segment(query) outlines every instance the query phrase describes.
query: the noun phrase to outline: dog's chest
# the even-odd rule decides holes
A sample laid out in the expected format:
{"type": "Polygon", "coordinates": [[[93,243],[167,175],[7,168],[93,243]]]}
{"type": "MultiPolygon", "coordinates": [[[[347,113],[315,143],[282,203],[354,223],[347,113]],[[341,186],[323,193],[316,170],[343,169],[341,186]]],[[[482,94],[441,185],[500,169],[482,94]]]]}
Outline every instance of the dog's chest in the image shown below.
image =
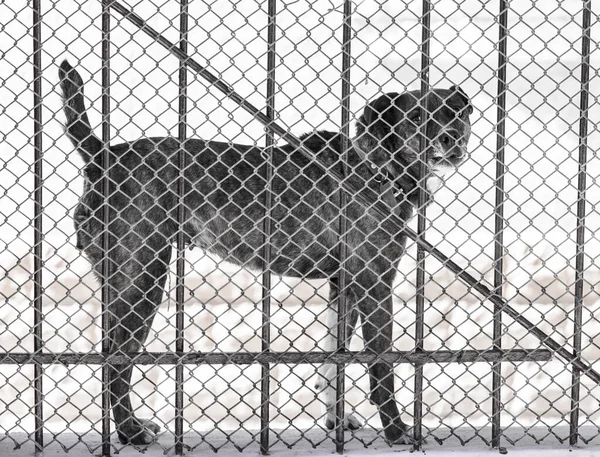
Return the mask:
{"type": "Polygon", "coordinates": [[[426,186],[427,190],[430,194],[434,194],[441,186],[444,180],[445,175],[449,172],[444,168],[439,168],[441,169],[436,169],[432,171],[430,175],[426,181],[426,186]]]}
{"type": "Polygon", "coordinates": [[[426,183],[427,191],[431,194],[433,194],[440,188],[443,181],[442,180],[439,176],[432,176],[428,178],[427,179],[426,183]]]}

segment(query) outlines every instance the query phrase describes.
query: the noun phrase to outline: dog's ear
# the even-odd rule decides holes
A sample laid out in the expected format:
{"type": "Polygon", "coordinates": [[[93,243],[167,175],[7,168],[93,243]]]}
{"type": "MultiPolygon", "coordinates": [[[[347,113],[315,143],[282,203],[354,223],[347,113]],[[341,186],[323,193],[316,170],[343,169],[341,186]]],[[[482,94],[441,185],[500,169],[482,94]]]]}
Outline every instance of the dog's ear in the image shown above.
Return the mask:
{"type": "Polygon", "coordinates": [[[381,96],[366,106],[361,120],[366,130],[373,135],[381,139],[387,135],[398,121],[399,115],[396,105],[396,101],[399,97],[399,93],[388,93],[381,96]]]}
{"type": "Polygon", "coordinates": [[[417,103],[417,99],[413,93],[407,92],[402,94],[394,93],[388,93],[381,96],[366,106],[363,114],[359,119],[357,125],[357,133],[360,134],[365,131],[378,138],[382,139],[389,135],[398,124],[404,121],[408,113],[414,108],[417,103]]]}
{"type": "Polygon", "coordinates": [[[470,101],[470,99],[461,87],[454,85],[449,89],[450,95],[446,101],[449,106],[459,112],[463,112],[464,109],[468,116],[473,113],[473,107],[470,101]]]}
{"type": "Polygon", "coordinates": [[[378,166],[383,166],[388,163],[392,156],[401,146],[402,139],[395,134],[397,125],[405,121],[407,113],[414,107],[416,100],[411,93],[388,93],[379,97],[366,106],[363,113],[357,121],[356,130],[357,135],[354,142],[356,151],[365,159],[378,166]]]}
{"type": "Polygon", "coordinates": [[[411,111],[415,104],[415,99],[413,94],[407,92],[402,94],[394,92],[381,96],[367,105],[362,115],[356,123],[356,137],[354,141],[354,148],[359,155],[373,166],[382,167],[388,165],[395,153],[401,149],[404,141],[398,134],[397,126],[407,120],[406,114],[411,111]]]}

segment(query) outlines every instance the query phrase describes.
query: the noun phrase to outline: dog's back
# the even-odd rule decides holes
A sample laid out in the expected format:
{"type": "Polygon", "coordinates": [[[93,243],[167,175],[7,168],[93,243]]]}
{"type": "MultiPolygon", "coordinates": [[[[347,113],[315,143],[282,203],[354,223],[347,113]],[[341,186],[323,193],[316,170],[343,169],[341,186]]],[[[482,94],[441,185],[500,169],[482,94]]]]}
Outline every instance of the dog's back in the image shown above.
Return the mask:
{"type": "MultiPolygon", "coordinates": [[[[127,239],[132,249],[139,249],[145,243],[152,243],[153,231],[171,240],[177,232],[176,211],[178,202],[177,185],[179,175],[178,154],[182,147],[186,154],[184,209],[184,230],[187,242],[214,253],[227,260],[248,268],[262,270],[265,266],[260,256],[261,248],[264,244],[263,225],[266,215],[264,203],[267,191],[276,196],[270,215],[274,223],[270,242],[274,251],[270,268],[276,274],[310,277],[328,277],[338,269],[337,253],[338,245],[339,187],[314,163],[288,145],[273,150],[272,165],[275,171],[271,184],[267,182],[266,150],[258,147],[190,139],[181,144],[173,137],[147,138],[110,147],[110,164],[102,165],[102,143],[93,133],[84,106],[82,77],[66,62],[62,63],[60,73],[66,119],[66,132],[85,162],[86,186],[75,213],[78,245],[82,250],[97,244],[101,232],[100,213],[104,200],[101,194],[101,178],[106,167],[109,171],[110,187],[111,234],[116,240],[127,239]],[[132,226],[140,229],[146,225],[142,236],[131,237],[132,226]]],[[[340,135],[328,131],[303,136],[303,143],[325,163],[340,169],[340,135]]],[[[358,156],[352,155],[353,162],[358,162],[358,156]]]]}

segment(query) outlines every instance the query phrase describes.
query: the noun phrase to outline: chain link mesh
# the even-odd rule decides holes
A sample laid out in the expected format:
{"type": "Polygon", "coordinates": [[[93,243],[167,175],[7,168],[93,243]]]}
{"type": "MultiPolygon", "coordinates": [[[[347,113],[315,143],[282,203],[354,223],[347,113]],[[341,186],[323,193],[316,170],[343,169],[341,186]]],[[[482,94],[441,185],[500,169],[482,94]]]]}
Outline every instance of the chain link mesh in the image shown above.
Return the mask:
{"type": "MultiPolygon", "coordinates": [[[[591,41],[589,87],[583,86],[581,56],[585,3],[578,0],[509,2],[507,61],[497,61],[500,12],[497,2],[457,1],[431,2],[428,80],[432,87],[462,86],[474,107],[469,159],[445,181],[426,213],[426,240],[484,283],[493,284],[497,264],[493,243],[502,232],[502,283],[496,293],[564,348],[597,369],[600,360],[598,286],[600,256],[597,171],[598,65],[598,41],[591,41]],[[504,145],[502,228],[496,227],[497,143],[504,145]],[[586,188],[578,189],[581,144],[587,150],[586,188]],[[505,95],[505,132],[498,141],[498,96],[505,95]],[[498,94],[499,66],[506,69],[506,91],[498,94]],[[585,244],[577,242],[578,221],[585,229],[585,244]],[[589,97],[589,110],[581,112],[581,91],[589,97]],[[585,199],[585,220],[576,212],[580,200],[585,199]],[[576,270],[577,252],[583,252],[583,271],[576,270]],[[581,122],[589,128],[582,138],[581,122]]],[[[65,1],[41,4],[41,21],[31,26],[35,1],[15,0],[1,4],[3,54],[0,121],[3,126],[0,210],[3,217],[0,290],[0,353],[0,443],[28,450],[34,446],[35,432],[43,432],[45,447],[60,446],[64,451],[80,445],[97,454],[103,430],[101,359],[58,363],[50,357],[40,366],[34,356],[102,353],[101,287],[77,244],[72,218],[83,188],[83,163],[65,135],[57,73],[60,62],[66,57],[83,77],[90,125],[99,136],[102,128],[101,1],[65,1]],[[35,26],[40,30],[41,129],[36,132],[31,44],[35,26]],[[41,189],[41,268],[35,272],[35,189],[41,189]],[[35,135],[42,139],[41,184],[36,184],[35,135]],[[35,322],[32,303],[41,298],[41,322],[35,322]]],[[[263,353],[262,326],[270,325],[270,352],[311,354],[320,351],[329,327],[324,316],[329,299],[328,281],[272,276],[269,324],[262,322],[262,275],[200,249],[185,252],[184,353],[263,353]]],[[[511,319],[503,317],[500,339],[494,339],[494,304],[484,300],[435,258],[427,255],[423,349],[432,353],[451,351],[454,362],[423,364],[423,435],[428,441],[491,442],[494,394],[491,363],[459,363],[465,351],[490,351],[496,343],[506,350],[542,348],[540,341],[511,319]]],[[[343,1],[277,1],[274,121],[295,134],[317,130],[340,131],[342,81],[343,1]]],[[[583,373],[578,401],[572,404],[573,365],[556,357],[550,361],[503,361],[499,369],[501,438],[505,443],[570,441],[574,407],[578,411],[579,443],[599,443],[600,389],[583,373]]],[[[110,143],[178,134],[178,59],[113,10],[110,34],[110,143]]],[[[350,88],[351,130],[367,103],[383,93],[419,89],[421,83],[422,15],[419,3],[358,0],[352,5],[350,88]]],[[[190,449],[257,449],[261,427],[261,364],[187,364],[183,369],[183,441],[190,449]]],[[[268,4],[258,0],[213,1],[189,2],[188,53],[256,106],[265,108],[268,67],[268,4]]],[[[270,446],[330,446],[336,435],[324,425],[324,404],[313,389],[319,364],[269,364],[270,446]]],[[[264,146],[266,129],[251,115],[190,70],[187,88],[187,133],[189,137],[264,146]]],[[[132,397],[134,412],[161,425],[156,441],[166,452],[173,448],[176,366],[157,363],[134,366],[132,397]]],[[[416,343],[416,244],[411,242],[399,265],[394,290],[394,350],[412,352],[416,343]]],[[[346,366],[346,409],[366,427],[345,432],[346,445],[383,443],[380,418],[369,400],[369,382],[363,364],[346,366]]],[[[174,254],[162,302],[143,351],[172,354],[176,350],[177,274],[174,254]]],[[[176,0],[123,2],[169,40],[178,43],[180,4],[176,0]]],[[[408,424],[414,423],[415,367],[407,363],[396,364],[396,396],[408,424]]],[[[363,351],[360,329],[348,349],[363,351]]],[[[591,38],[597,39],[598,15],[592,11],[591,38]]]]}

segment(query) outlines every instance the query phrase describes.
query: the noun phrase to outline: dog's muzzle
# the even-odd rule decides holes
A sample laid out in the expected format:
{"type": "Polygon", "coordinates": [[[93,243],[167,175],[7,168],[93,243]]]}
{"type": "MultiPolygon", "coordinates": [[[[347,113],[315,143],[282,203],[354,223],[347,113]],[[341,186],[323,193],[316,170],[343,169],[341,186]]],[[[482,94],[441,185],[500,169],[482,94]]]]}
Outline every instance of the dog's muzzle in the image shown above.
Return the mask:
{"type": "Polygon", "coordinates": [[[457,130],[449,129],[440,133],[433,145],[433,153],[431,159],[431,164],[434,168],[439,167],[455,167],[462,163],[467,156],[466,146],[467,142],[467,138],[457,130]]]}

